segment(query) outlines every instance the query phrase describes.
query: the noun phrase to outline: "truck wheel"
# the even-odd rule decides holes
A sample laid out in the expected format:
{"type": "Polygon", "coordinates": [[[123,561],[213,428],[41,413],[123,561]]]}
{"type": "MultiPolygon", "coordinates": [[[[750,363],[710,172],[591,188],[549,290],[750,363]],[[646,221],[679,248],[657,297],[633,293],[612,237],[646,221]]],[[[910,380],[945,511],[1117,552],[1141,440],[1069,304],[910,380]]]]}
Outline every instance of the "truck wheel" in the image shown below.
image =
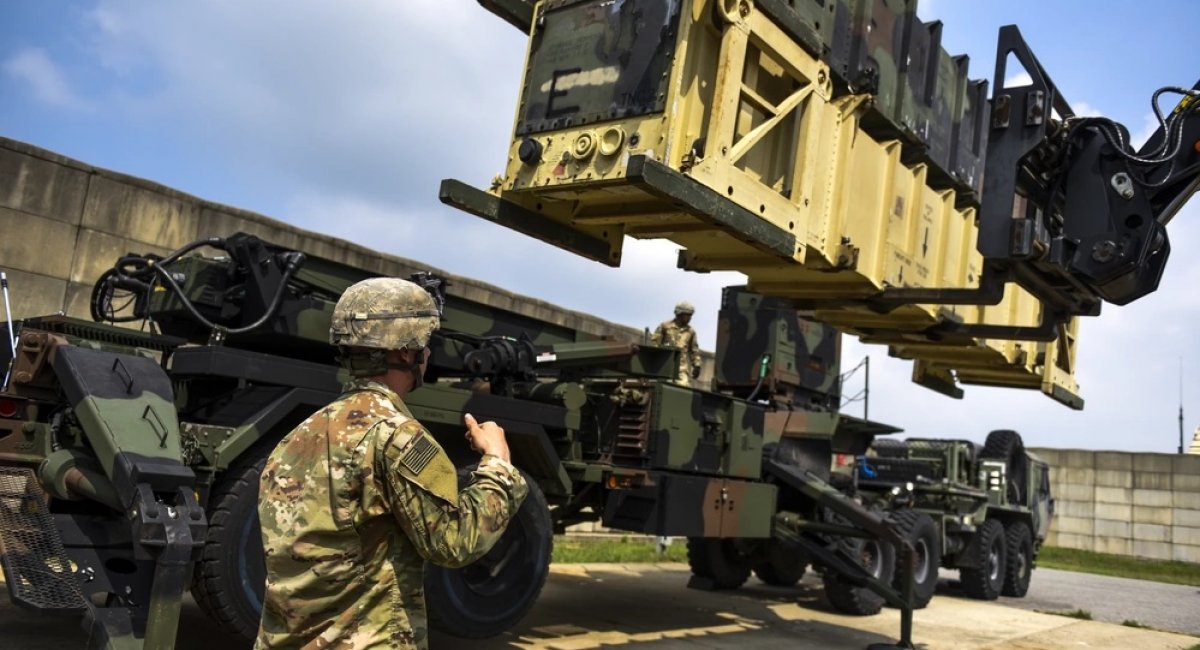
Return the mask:
{"type": "Polygon", "coordinates": [[[790,547],[775,540],[771,540],[766,545],[765,557],[752,568],[756,576],[764,583],[775,586],[789,587],[798,583],[805,575],[808,562],[807,555],[798,546],[790,547]]]}
{"type": "MultiPolygon", "coordinates": [[[[917,556],[914,568],[913,604],[915,610],[926,607],[936,592],[939,570],[941,563],[940,533],[936,524],[932,517],[925,513],[909,510],[891,513],[891,518],[903,536],[913,544],[917,556]]],[[[898,571],[893,585],[898,591],[903,589],[903,578],[898,571]]]]}
{"type": "Polygon", "coordinates": [[[977,568],[961,568],[960,575],[963,591],[970,597],[983,600],[994,600],[998,598],[1004,583],[1006,568],[1006,543],[1004,527],[1000,522],[994,519],[988,519],[980,526],[975,534],[972,547],[975,554],[974,561],[977,568]]]}
{"type": "MultiPolygon", "coordinates": [[[[885,601],[883,597],[865,587],[855,585],[831,569],[825,569],[823,576],[823,584],[826,597],[833,608],[841,613],[860,616],[873,615],[880,611],[885,601]]],[[[876,540],[860,539],[846,539],[842,541],[843,549],[848,551],[872,576],[886,583],[890,583],[893,579],[895,566],[895,551],[891,545],[876,540]]]]}
{"type": "Polygon", "coordinates": [[[1033,566],[1033,548],[1032,537],[1029,527],[1023,522],[1015,522],[1007,528],[1006,537],[1007,558],[1004,585],[1001,593],[1006,596],[1017,597],[1024,597],[1027,593],[1030,585],[1033,566]]]}
{"type": "Polygon", "coordinates": [[[995,430],[988,434],[980,457],[984,459],[1006,461],[1007,497],[1010,503],[1024,505],[1028,482],[1027,462],[1022,439],[1016,431],[1010,430],[995,430]]]}
{"type": "Polygon", "coordinates": [[[870,446],[876,453],[878,457],[893,458],[904,458],[907,454],[907,444],[903,441],[892,438],[878,437],[872,441],[870,446]]]}
{"type": "Polygon", "coordinates": [[[195,567],[191,592],[201,609],[223,628],[251,642],[257,637],[266,579],[266,569],[258,513],[259,480],[272,447],[266,444],[248,451],[244,459],[219,477],[209,497],[207,537],[199,561],[195,567]]]}
{"type": "MultiPolygon", "coordinates": [[[[443,632],[460,638],[484,638],[498,635],[516,625],[534,604],[542,589],[548,576],[553,540],[548,504],[540,489],[529,476],[525,475],[529,490],[528,495],[501,537],[486,555],[466,567],[451,569],[426,563],[424,583],[429,625],[443,632]]],[[[459,471],[460,485],[470,480],[470,468],[459,471]]]]}
{"type": "Polygon", "coordinates": [[[687,543],[688,562],[694,576],[710,579],[716,589],[735,589],[743,585],[749,578],[752,568],[751,560],[738,548],[735,539],[728,539],[689,537],[687,543]]]}

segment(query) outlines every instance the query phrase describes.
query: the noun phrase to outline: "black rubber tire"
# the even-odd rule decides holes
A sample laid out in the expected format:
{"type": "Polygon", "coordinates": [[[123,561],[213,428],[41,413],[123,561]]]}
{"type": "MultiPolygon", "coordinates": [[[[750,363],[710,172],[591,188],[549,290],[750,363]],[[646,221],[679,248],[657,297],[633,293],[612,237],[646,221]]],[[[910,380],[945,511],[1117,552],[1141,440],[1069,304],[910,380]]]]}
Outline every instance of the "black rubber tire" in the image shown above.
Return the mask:
{"type": "MultiPolygon", "coordinates": [[[[890,518],[896,525],[903,536],[913,544],[918,556],[914,570],[913,603],[914,609],[921,609],[927,606],[936,592],[939,569],[941,565],[941,537],[936,523],[930,515],[912,510],[892,512],[890,518]]],[[[897,590],[903,590],[902,577],[898,570],[893,585],[897,590]]]]}
{"type": "Polygon", "coordinates": [[[972,598],[983,600],[996,600],[1000,594],[1005,580],[1007,552],[1005,530],[1003,525],[995,519],[987,519],[977,530],[970,549],[976,554],[972,559],[978,568],[960,568],[961,585],[965,594],[972,598]]]}
{"type": "MultiPolygon", "coordinates": [[[[463,568],[451,569],[426,563],[424,583],[429,625],[450,635],[462,638],[485,638],[499,635],[517,624],[534,605],[548,577],[553,541],[553,530],[547,501],[540,489],[531,478],[525,475],[530,491],[500,540],[483,558],[463,568]]],[[[460,470],[460,486],[469,480],[471,468],[460,470]]]]}
{"type": "Polygon", "coordinates": [[[892,458],[904,458],[907,454],[907,446],[905,441],[892,438],[882,437],[877,437],[872,442],[870,446],[876,453],[877,457],[892,458]]]}
{"type": "Polygon", "coordinates": [[[798,583],[806,573],[808,558],[804,551],[798,547],[790,547],[775,540],[771,540],[766,544],[763,554],[763,558],[752,568],[755,575],[764,583],[774,586],[789,587],[798,583]]]}
{"type": "Polygon", "coordinates": [[[1007,480],[1007,498],[1010,504],[1019,505],[1025,505],[1028,480],[1027,461],[1022,439],[1017,431],[1009,430],[994,430],[988,434],[980,457],[984,459],[1005,461],[1007,468],[1006,474],[1007,480]]]}
{"type": "Polygon", "coordinates": [[[266,578],[266,570],[258,512],[259,480],[272,447],[268,445],[260,445],[248,451],[242,459],[218,478],[209,497],[207,536],[199,561],[195,566],[191,593],[201,609],[224,629],[252,642],[258,633],[266,578]]]}
{"type": "Polygon", "coordinates": [[[1001,593],[1006,596],[1022,598],[1027,594],[1031,581],[1033,566],[1033,543],[1031,531],[1026,523],[1017,521],[1006,528],[1006,545],[1007,553],[1005,579],[1001,593]]]}
{"type": "MultiPolygon", "coordinates": [[[[856,586],[830,569],[826,569],[822,577],[825,595],[831,606],[840,613],[858,616],[866,616],[876,614],[883,608],[884,598],[865,587],[856,586]]],[[[844,549],[854,557],[858,557],[864,566],[869,568],[875,577],[885,582],[891,582],[894,576],[895,564],[895,550],[891,545],[875,540],[847,538],[841,541],[844,549]]]]}
{"type": "Polygon", "coordinates": [[[735,540],[729,539],[689,537],[687,541],[687,550],[688,562],[694,576],[710,579],[715,589],[735,589],[741,587],[748,579],[752,570],[752,559],[740,551],[735,540]]]}

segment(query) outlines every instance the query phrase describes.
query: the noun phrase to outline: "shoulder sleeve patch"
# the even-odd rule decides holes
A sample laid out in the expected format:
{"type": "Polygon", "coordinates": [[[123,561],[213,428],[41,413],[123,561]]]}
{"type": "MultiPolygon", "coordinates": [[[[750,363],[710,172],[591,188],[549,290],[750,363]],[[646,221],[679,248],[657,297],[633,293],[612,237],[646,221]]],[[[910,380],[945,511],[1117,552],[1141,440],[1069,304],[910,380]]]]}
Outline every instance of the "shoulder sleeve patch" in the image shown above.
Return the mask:
{"type": "Polygon", "coordinates": [[[393,418],[382,425],[392,431],[380,431],[386,441],[375,450],[382,474],[386,476],[395,497],[402,494],[407,486],[415,486],[441,499],[451,506],[457,505],[458,483],[456,469],[435,439],[418,421],[401,418],[393,418]]]}
{"type": "Polygon", "coordinates": [[[438,447],[430,439],[429,435],[421,432],[400,457],[398,461],[414,474],[420,474],[438,454],[438,447]]]}

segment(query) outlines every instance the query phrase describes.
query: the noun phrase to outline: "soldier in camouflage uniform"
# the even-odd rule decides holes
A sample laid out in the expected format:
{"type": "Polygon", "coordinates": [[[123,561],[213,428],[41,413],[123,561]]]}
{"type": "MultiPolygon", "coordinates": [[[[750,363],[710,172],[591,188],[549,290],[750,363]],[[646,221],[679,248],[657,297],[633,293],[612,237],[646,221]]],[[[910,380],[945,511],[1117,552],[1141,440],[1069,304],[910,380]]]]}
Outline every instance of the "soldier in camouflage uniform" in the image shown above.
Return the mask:
{"type": "Polygon", "coordinates": [[[282,439],[268,459],[261,478],[259,508],[268,579],[256,648],[336,648],[345,650],[428,647],[423,587],[423,561],[458,568],[483,556],[501,536],[528,491],[523,477],[511,464],[503,430],[491,421],[480,424],[465,414],[468,441],[483,455],[469,488],[458,490],[455,467],[437,442],[410,413],[401,398],[421,385],[430,336],[440,322],[434,299],[416,284],[393,278],[375,278],[355,284],[342,295],[333,314],[330,342],[339,347],[341,361],[354,378],[337,400],[308,419],[282,439]]]}
{"type": "Polygon", "coordinates": [[[698,379],[701,368],[701,359],[694,329],[689,324],[695,310],[691,303],[684,301],[675,306],[675,318],[660,324],[651,338],[651,342],[656,345],[674,347],[680,350],[677,382],[686,386],[690,385],[692,379],[698,379]]]}

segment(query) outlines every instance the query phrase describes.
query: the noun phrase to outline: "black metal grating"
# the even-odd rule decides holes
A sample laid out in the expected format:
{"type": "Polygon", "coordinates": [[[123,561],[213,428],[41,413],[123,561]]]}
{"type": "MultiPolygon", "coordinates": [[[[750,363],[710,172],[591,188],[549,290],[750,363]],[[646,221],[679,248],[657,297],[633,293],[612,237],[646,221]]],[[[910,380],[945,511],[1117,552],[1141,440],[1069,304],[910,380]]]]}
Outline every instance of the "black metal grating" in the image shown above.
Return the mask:
{"type": "Polygon", "coordinates": [[[83,610],[86,606],[73,566],[66,553],[32,468],[0,467],[0,563],[13,602],[41,611],[76,612],[83,610]]]}
{"type": "Polygon", "coordinates": [[[41,330],[78,338],[82,338],[109,344],[143,348],[167,353],[185,344],[185,339],[173,336],[148,333],[101,323],[97,323],[60,315],[26,319],[23,324],[25,328],[41,330]]]}
{"type": "Polygon", "coordinates": [[[613,462],[624,466],[637,467],[644,466],[647,461],[646,455],[650,424],[649,408],[646,399],[636,403],[628,403],[621,406],[618,411],[618,429],[612,453],[613,462]]]}

